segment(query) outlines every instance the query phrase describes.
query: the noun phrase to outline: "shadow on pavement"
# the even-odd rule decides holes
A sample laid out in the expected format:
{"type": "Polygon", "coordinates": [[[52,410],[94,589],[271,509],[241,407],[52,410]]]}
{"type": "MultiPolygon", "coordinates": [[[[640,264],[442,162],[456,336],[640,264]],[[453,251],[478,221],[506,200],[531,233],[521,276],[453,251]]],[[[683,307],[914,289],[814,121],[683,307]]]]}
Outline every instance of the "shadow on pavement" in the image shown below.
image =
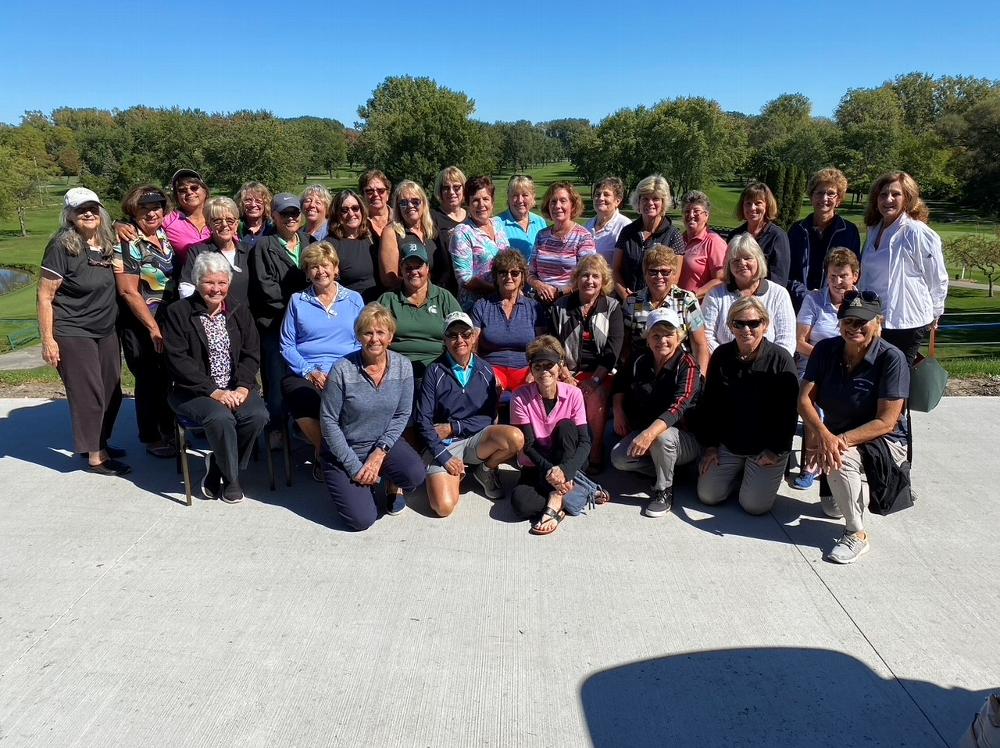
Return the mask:
{"type": "Polygon", "coordinates": [[[596,748],[658,746],[822,746],[827,745],[952,746],[964,732],[990,690],[978,692],[920,681],[884,679],[856,658],[835,651],[803,648],[747,648],[693,652],[628,664],[591,675],[580,688],[580,698],[593,744],[596,748]]]}

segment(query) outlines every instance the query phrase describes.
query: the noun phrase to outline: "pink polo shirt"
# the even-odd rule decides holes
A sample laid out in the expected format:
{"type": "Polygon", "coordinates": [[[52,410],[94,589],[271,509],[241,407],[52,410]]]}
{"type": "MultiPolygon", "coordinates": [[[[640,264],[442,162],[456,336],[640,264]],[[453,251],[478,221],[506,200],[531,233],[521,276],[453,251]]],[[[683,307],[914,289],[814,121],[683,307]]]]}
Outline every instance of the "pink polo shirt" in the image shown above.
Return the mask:
{"type": "Polygon", "coordinates": [[[201,231],[193,224],[183,212],[176,210],[168,214],[163,220],[163,228],[182,265],[186,259],[187,251],[189,247],[211,239],[211,233],[207,226],[201,231]]]}
{"type": "MultiPolygon", "coordinates": [[[[582,393],[579,388],[560,382],[557,386],[557,402],[551,413],[547,413],[536,383],[530,383],[516,390],[512,397],[510,408],[510,421],[513,426],[527,425],[531,427],[537,441],[544,447],[550,447],[552,434],[559,422],[567,419],[579,426],[586,426],[587,422],[582,393]]],[[[521,452],[518,456],[519,465],[529,467],[534,463],[521,452]]]]}
{"type": "Polygon", "coordinates": [[[695,293],[699,288],[717,277],[724,269],[727,250],[727,243],[720,235],[712,231],[707,231],[702,237],[695,239],[688,239],[685,234],[685,243],[686,247],[684,256],[680,282],[678,284],[681,288],[695,293]]]}

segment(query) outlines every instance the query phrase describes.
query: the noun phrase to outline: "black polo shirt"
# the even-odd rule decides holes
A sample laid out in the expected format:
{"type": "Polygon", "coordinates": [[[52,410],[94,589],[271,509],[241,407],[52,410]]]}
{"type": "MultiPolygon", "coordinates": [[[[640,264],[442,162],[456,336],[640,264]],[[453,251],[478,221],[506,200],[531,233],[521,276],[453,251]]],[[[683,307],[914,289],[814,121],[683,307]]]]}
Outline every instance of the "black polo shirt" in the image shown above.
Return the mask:
{"type": "Polygon", "coordinates": [[[42,269],[59,278],[62,282],[53,299],[54,332],[56,336],[102,338],[111,334],[114,330],[117,317],[117,295],[115,279],[110,257],[105,258],[100,250],[87,246],[78,256],[71,256],[57,236],[47,247],[41,265],[42,269]]]}
{"type": "MultiPolygon", "coordinates": [[[[903,400],[909,395],[910,374],[904,354],[897,348],[880,338],[875,339],[863,359],[853,371],[848,370],[844,360],[845,340],[840,336],[819,341],[810,355],[803,378],[814,383],[817,391],[816,404],[823,409],[824,422],[833,434],[839,434],[869,422],[876,417],[879,400],[903,400]]],[[[903,418],[886,437],[898,442],[907,441],[903,418]]]]}

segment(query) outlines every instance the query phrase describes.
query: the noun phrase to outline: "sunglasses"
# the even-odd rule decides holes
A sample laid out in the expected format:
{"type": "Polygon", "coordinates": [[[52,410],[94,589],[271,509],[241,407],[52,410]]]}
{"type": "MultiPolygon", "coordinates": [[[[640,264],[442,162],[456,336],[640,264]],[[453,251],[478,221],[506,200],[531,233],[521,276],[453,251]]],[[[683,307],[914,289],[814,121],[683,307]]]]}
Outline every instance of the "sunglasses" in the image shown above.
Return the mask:
{"type": "Polygon", "coordinates": [[[401,209],[412,208],[419,208],[422,204],[422,200],[419,198],[414,198],[410,199],[401,199],[398,201],[398,205],[401,209]]]}
{"type": "Polygon", "coordinates": [[[99,217],[100,213],[100,207],[95,204],[87,204],[74,209],[75,215],[80,216],[88,214],[99,217]]]}
{"type": "Polygon", "coordinates": [[[521,277],[522,271],[515,269],[513,270],[500,270],[497,272],[497,276],[502,277],[507,277],[516,278],[521,277]]]}
{"type": "Polygon", "coordinates": [[[201,185],[190,185],[186,186],[179,186],[175,189],[178,195],[191,194],[197,193],[201,189],[201,185]]]}
{"type": "Polygon", "coordinates": [[[463,185],[459,184],[451,185],[443,184],[440,191],[446,193],[460,193],[463,189],[463,185]]]}
{"type": "Polygon", "coordinates": [[[646,271],[649,276],[656,277],[670,277],[674,273],[674,269],[657,269],[653,268],[646,271]]]}
{"type": "Polygon", "coordinates": [[[283,219],[288,220],[294,220],[299,218],[301,214],[301,211],[297,209],[289,209],[291,210],[281,211],[279,214],[283,219]]]}
{"type": "Polygon", "coordinates": [[[364,189],[364,193],[369,196],[374,195],[384,196],[388,190],[385,188],[377,188],[369,187],[364,189]]]}
{"type": "Polygon", "coordinates": [[[754,319],[752,320],[734,320],[729,324],[735,329],[748,329],[755,330],[765,323],[762,319],[754,319]]]}
{"type": "Polygon", "coordinates": [[[841,320],[841,326],[850,329],[860,329],[866,326],[870,320],[863,320],[852,317],[848,317],[841,320]]]}
{"type": "Polygon", "coordinates": [[[448,341],[455,342],[460,338],[464,341],[470,340],[474,334],[474,330],[466,330],[461,332],[453,332],[449,331],[445,336],[448,341]]]}
{"type": "Polygon", "coordinates": [[[361,213],[362,209],[360,205],[345,205],[340,207],[339,211],[341,215],[346,215],[349,213],[361,213]]]}
{"type": "Polygon", "coordinates": [[[532,369],[536,369],[544,371],[548,371],[554,368],[557,364],[553,362],[549,361],[537,361],[535,362],[531,362],[530,366],[532,369]]]}

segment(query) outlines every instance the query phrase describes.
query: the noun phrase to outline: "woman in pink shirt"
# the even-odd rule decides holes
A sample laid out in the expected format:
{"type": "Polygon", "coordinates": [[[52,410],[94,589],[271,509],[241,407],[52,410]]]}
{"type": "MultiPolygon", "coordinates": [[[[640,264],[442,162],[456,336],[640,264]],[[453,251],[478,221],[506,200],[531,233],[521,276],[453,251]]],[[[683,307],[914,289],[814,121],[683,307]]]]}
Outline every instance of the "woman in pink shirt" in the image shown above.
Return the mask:
{"type": "Polygon", "coordinates": [[[694,292],[700,302],[714,287],[722,284],[722,277],[725,267],[727,243],[721,236],[709,228],[711,206],[708,196],[703,192],[695,190],[686,193],[682,200],[685,249],[682,272],[678,285],[683,289],[694,292]]]}

